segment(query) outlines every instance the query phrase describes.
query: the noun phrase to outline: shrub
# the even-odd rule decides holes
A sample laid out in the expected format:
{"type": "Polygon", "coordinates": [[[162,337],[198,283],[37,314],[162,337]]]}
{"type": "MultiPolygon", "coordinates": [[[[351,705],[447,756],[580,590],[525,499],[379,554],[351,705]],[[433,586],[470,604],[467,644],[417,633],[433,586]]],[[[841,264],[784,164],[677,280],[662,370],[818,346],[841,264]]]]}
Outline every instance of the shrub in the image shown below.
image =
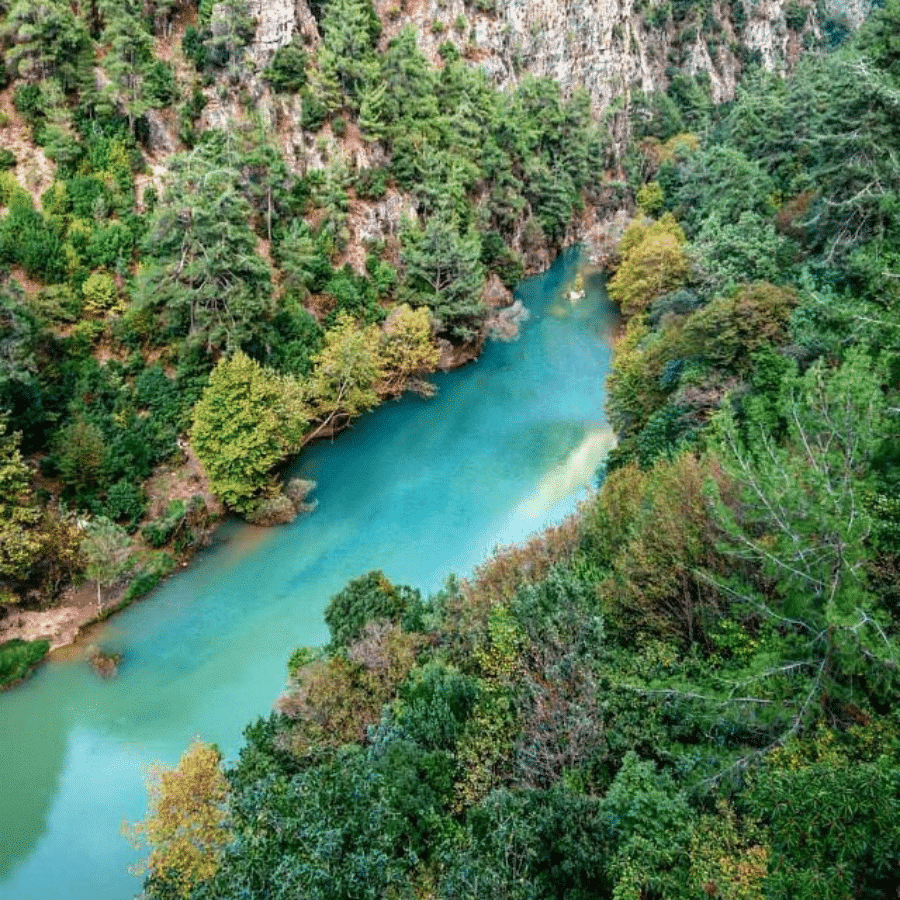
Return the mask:
{"type": "Polygon", "coordinates": [[[118,221],[113,221],[102,227],[96,228],[92,231],[86,247],[86,262],[92,267],[105,267],[113,269],[127,263],[131,256],[134,244],[134,235],[125,223],[118,221]]]}
{"type": "Polygon", "coordinates": [[[203,33],[194,26],[188,26],[185,30],[182,40],[182,51],[185,57],[193,63],[196,70],[200,73],[206,67],[208,60],[208,54],[204,39],[203,33]]]}
{"type": "Polygon", "coordinates": [[[82,293],[85,309],[90,315],[101,316],[115,307],[118,299],[118,295],[115,283],[109,274],[97,272],[87,278],[82,286],[82,293]]]}
{"type": "Polygon", "coordinates": [[[264,77],[272,86],[277,93],[291,93],[299,91],[306,83],[307,55],[297,43],[295,38],[291,43],[278,49],[268,68],[264,71],[264,77]]]}
{"type": "Polygon", "coordinates": [[[174,73],[170,65],[161,60],[157,60],[150,66],[145,79],[145,90],[147,99],[153,107],[166,107],[174,103],[177,96],[177,85],[174,73]]]}
{"type": "Polygon", "coordinates": [[[0,174],[0,206],[6,207],[15,195],[23,191],[17,180],[12,172],[5,171],[0,174]]]}
{"type": "Polygon", "coordinates": [[[115,521],[125,522],[126,527],[134,527],[136,522],[144,515],[147,507],[147,499],[141,487],[125,479],[121,479],[109,487],[105,504],[106,514],[115,521]]]}
{"type": "Polygon", "coordinates": [[[82,301],[68,284],[56,284],[43,289],[30,299],[31,308],[39,318],[48,323],[70,323],[76,321],[82,311],[82,301]]]}
{"type": "Polygon", "coordinates": [[[405,612],[408,596],[391,583],[382,572],[376,570],[351,581],[338,593],[332,597],[325,611],[324,617],[332,636],[332,646],[337,647],[348,645],[358,638],[367,623],[377,621],[399,622],[405,612]]]}
{"type": "Polygon", "coordinates": [[[148,593],[158,585],[166,575],[174,569],[176,562],[172,556],[166,553],[158,553],[151,555],[131,581],[122,599],[121,606],[125,606],[140,597],[148,593]]]}
{"type": "Polygon", "coordinates": [[[0,688],[8,686],[24,678],[44,657],[49,652],[50,646],[49,641],[43,640],[30,642],[14,639],[0,645],[0,688]]]}
{"type": "Polygon", "coordinates": [[[385,196],[390,175],[390,171],[385,167],[367,167],[359,171],[356,177],[355,187],[358,198],[368,200],[379,200],[385,196]]]}
{"type": "Polygon", "coordinates": [[[662,209],[665,202],[665,196],[661,187],[658,182],[654,181],[644,185],[637,191],[636,201],[639,208],[645,215],[653,215],[657,213],[662,209]]]}
{"type": "Polygon", "coordinates": [[[27,121],[32,122],[43,115],[44,104],[40,83],[24,83],[18,85],[14,91],[13,104],[15,108],[27,121]]]}

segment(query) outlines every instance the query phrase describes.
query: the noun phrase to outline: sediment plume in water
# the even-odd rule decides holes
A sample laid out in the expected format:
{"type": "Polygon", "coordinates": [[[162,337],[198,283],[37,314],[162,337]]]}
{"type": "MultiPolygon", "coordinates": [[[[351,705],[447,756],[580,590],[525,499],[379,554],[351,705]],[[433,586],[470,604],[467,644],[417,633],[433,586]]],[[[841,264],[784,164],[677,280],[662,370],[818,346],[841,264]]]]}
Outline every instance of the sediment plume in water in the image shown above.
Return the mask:
{"type": "Polygon", "coordinates": [[[597,470],[616,443],[614,432],[607,426],[589,432],[575,449],[570,452],[563,463],[555,467],[543,475],[535,491],[519,506],[519,513],[531,519],[548,510],[573,492],[592,483],[597,470]]]}

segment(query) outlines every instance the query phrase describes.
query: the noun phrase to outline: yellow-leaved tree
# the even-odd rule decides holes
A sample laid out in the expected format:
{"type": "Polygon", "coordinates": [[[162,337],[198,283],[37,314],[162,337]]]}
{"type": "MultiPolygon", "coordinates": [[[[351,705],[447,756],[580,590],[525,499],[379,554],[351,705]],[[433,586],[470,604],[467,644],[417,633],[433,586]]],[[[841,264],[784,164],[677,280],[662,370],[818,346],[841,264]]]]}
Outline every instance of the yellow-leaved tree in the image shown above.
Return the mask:
{"type": "Polygon", "coordinates": [[[656,221],[648,224],[641,221],[632,222],[626,232],[620,245],[621,263],[608,285],[608,294],[619,306],[623,314],[628,317],[640,314],[648,310],[653,300],[684,285],[690,273],[690,262],[685,248],[686,236],[672,215],[668,213],[656,221]]]}
{"type": "Polygon", "coordinates": [[[414,310],[404,303],[395,309],[387,320],[380,342],[380,354],[385,373],[381,391],[389,394],[400,393],[409,387],[429,396],[433,391],[433,387],[423,380],[423,376],[436,369],[439,358],[439,352],[432,339],[431,318],[427,308],[423,307],[414,310]]]}
{"type": "Polygon", "coordinates": [[[228,785],[220,767],[222,758],[217,746],[197,740],[187,749],[174,769],[154,768],[147,780],[148,808],[145,820],[130,827],[127,832],[136,847],[149,847],[150,853],[137,874],[145,874],[148,881],[161,888],[165,886],[167,896],[188,897],[196,885],[213,877],[218,869],[221,853],[230,840],[230,834],[226,824],[228,785]]]}

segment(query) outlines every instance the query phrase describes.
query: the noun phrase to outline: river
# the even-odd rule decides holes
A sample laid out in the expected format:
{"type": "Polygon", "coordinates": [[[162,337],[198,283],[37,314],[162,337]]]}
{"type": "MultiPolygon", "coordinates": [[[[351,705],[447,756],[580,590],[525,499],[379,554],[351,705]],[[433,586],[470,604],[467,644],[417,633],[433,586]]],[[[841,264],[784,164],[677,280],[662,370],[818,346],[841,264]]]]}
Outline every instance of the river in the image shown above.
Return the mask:
{"type": "Polygon", "coordinates": [[[610,355],[606,338],[613,316],[598,279],[588,279],[586,297],[574,303],[566,297],[579,263],[576,251],[569,251],[544,275],[524,282],[515,292],[532,314],[516,343],[489,343],[477,364],[433,379],[439,390],[431,400],[410,396],[384,405],[334,440],[309,447],[297,464],[296,474],[317,480],[318,509],[289,526],[265,530],[227,522],[190,566],[91,636],[98,645],[125,654],[118,678],[105,682],[92,673],[79,648],[49,662],[26,684],[0,697],[0,899],[18,900],[127,900],[140,891],[140,879],[127,871],[138,857],[121,835],[122,821],[142,818],[145,806],[144,777],[154,761],[172,765],[195,736],[218,743],[227,757],[237,753],[244,724],[267,711],[284,686],[287,656],[298,645],[318,645],[328,640],[322,614],[329,597],[352,578],[378,567],[392,580],[432,591],[452,572],[465,574],[497,544],[511,543],[572,510],[610,443],[602,408],[610,355]]]}

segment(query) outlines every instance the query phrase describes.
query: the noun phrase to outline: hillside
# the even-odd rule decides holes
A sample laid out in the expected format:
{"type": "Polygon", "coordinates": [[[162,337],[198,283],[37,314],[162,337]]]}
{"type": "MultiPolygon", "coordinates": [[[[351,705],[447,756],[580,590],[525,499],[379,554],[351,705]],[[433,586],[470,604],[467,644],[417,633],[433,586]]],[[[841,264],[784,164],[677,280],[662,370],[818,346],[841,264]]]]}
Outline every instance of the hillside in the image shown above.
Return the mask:
{"type": "MultiPolygon", "coordinates": [[[[197,546],[223,507],[258,522],[281,522],[306,509],[312,485],[279,480],[286,459],[393,395],[427,388],[427,373],[475,357],[514,283],[584,236],[610,264],[609,294],[623,312],[607,411],[620,439],[580,514],[520,548],[510,548],[428,599],[373,572],[352,581],[328,606],[329,646],[298,650],[289,662],[290,686],[271,718],[249,725],[241,757],[223,771],[217,750],[198,743],[158,784],[141,834],[150,846],[148,897],[697,898],[896,898],[900,791],[897,712],[898,546],[898,126],[900,5],[893,0],[868,13],[801,4],[509,4],[373,6],[366,0],[321,3],[121,4],[23,0],[2,7],[7,83],[0,98],[0,264],[0,600],[12,610],[51,606],[85,576],[97,592],[97,612],[149,589],[197,546]]],[[[3,647],[0,675],[16,678],[46,647],[3,647]]]]}
{"type": "Polygon", "coordinates": [[[249,724],[240,758],[224,767],[216,749],[197,743],[154,788],[143,834],[151,851],[146,889],[150,897],[471,898],[892,898],[900,886],[900,725],[898,721],[898,348],[898,117],[900,5],[888,2],[844,45],[802,58],[788,76],[749,69],[733,101],[717,105],[701,80],[673,73],[659,91],[635,91],[626,102],[627,140],[611,131],[605,161],[625,173],[619,201],[632,212],[610,266],[609,293],[624,314],[607,409],[620,440],[578,515],[519,547],[499,551],[474,572],[426,598],[373,572],[352,581],[330,601],[326,614],[332,641],[324,648],[299,648],[288,662],[289,685],[271,717],[249,724]]]}

